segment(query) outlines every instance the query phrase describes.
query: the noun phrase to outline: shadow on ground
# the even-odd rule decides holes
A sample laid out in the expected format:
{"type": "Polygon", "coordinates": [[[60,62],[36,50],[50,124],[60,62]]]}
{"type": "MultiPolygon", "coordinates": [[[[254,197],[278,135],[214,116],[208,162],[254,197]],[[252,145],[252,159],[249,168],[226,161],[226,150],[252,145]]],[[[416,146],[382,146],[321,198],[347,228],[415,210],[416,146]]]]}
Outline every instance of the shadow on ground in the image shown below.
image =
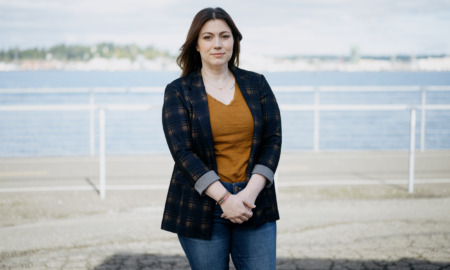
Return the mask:
{"type": "MultiPolygon", "coordinates": [[[[333,269],[423,269],[450,269],[450,262],[433,262],[409,258],[406,258],[395,261],[373,260],[356,260],[334,259],[294,258],[296,259],[282,258],[277,258],[277,270],[303,269],[308,270],[333,269]]],[[[125,269],[129,270],[136,269],[150,269],[173,270],[190,269],[188,262],[184,256],[145,254],[123,254],[116,254],[108,258],[100,265],[94,268],[95,270],[116,269],[125,269]]]]}

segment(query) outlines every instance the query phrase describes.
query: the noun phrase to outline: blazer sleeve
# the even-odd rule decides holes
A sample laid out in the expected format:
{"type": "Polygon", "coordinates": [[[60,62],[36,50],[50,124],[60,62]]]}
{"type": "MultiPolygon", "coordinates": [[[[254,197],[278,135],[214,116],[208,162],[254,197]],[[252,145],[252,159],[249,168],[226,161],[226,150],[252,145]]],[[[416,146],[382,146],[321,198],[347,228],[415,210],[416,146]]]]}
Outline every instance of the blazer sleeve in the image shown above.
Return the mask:
{"type": "Polygon", "coordinates": [[[193,144],[191,134],[191,122],[189,116],[189,112],[183,99],[179,91],[172,84],[168,84],[165,90],[162,117],[163,128],[168,146],[176,165],[187,177],[190,181],[191,185],[202,195],[208,186],[220,178],[216,173],[207,166],[195,152],[193,148],[193,144]]]}
{"type": "Polygon", "coordinates": [[[261,91],[260,100],[262,115],[263,125],[262,138],[260,150],[252,173],[257,173],[266,177],[269,182],[267,186],[268,187],[272,185],[274,180],[274,174],[277,168],[280,159],[282,138],[281,117],[279,108],[274,94],[268,83],[262,74],[262,78],[260,86],[261,91]]]}

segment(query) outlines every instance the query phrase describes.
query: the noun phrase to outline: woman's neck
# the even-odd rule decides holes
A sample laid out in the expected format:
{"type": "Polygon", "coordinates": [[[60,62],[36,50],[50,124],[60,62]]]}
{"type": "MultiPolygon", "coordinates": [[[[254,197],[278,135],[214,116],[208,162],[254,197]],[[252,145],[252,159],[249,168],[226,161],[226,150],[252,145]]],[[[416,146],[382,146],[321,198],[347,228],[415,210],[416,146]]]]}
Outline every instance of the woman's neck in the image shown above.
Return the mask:
{"type": "Polygon", "coordinates": [[[201,70],[202,76],[204,76],[208,78],[209,80],[218,81],[223,81],[228,79],[230,75],[229,73],[228,66],[226,65],[222,66],[215,68],[217,67],[212,68],[205,65],[203,65],[201,70]]]}

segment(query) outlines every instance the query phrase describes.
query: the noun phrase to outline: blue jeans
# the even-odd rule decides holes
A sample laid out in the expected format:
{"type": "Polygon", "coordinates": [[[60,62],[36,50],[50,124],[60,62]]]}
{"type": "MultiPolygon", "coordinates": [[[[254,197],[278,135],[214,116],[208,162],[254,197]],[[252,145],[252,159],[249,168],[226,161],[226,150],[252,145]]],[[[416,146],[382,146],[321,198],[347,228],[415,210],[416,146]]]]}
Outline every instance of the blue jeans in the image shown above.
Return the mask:
{"type": "MultiPolygon", "coordinates": [[[[268,222],[256,228],[245,223],[241,224],[235,224],[228,220],[221,218],[222,212],[220,205],[216,205],[214,212],[214,217],[212,231],[212,238],[209,240],[205,240],[178,235],[181,245],[193,270],[222,270],[229,269],[229,261],[230,253],[236,270],[269,270],[276,269],[276,222],[268,222]]],[[[246,182],[233,184],[222,182],[226,189],[233,194],[240,192],[246,186],[246,182]]]]}

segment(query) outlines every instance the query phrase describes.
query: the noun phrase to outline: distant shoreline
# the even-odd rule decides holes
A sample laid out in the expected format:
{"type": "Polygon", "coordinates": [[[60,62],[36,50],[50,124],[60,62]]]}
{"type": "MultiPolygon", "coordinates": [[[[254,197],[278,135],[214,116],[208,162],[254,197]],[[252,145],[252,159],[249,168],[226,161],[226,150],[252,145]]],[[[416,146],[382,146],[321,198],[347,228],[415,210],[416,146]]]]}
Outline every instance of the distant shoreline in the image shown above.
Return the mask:
{"type": "MultiPolygon", "coordinates": [[[[383,71],[450,71],[450,56],[413,59],[408,60],[392,58],[392,59],[361,58],[356,60],[350,60],[343,58],[284,58],[253,55],[242,55],[240,67],[245,69],[269,72],[312,71],[342,71],[349,72],[372,71],[376,72],[383,71]]],[[[139,58],[134,60],[126,58],[108,58],[96,57],[89,60],[81,61],[45,60],[20,60],[16,61],[0,62],[0,71],[26,71],[49,70],[76,71],[168,71],[181,71],[173,58],[163,57],[158,57],[153,59],[139,58]]]]}

